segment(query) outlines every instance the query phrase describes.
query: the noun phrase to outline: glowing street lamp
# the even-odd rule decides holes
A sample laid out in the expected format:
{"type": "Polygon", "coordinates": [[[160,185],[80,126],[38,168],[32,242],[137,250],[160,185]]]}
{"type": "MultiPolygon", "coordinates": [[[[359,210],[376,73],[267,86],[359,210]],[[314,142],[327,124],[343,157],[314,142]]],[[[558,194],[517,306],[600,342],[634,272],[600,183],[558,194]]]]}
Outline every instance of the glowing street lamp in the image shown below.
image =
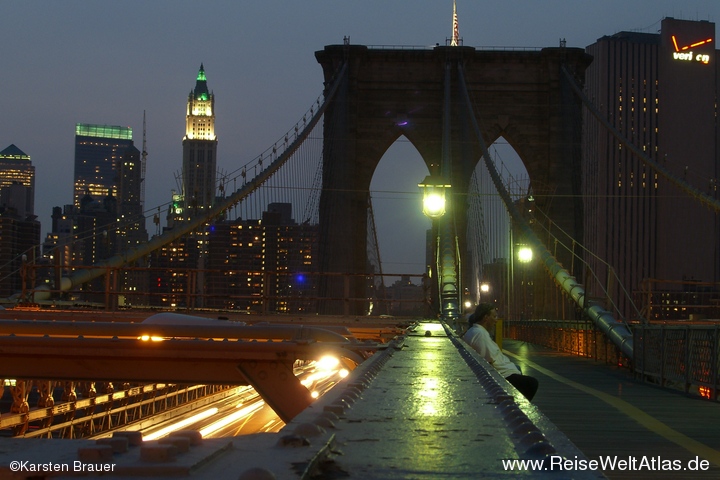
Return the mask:
{"type": "Polygon", "coordinates": [[[532,249],[526,246],[524,246],[519,248],[517,252],[518,260],[519,262],[524,263],[528,263],[532,261],[533,255],[532,249]]]}
{"type": "Polygon", "coordinates": [[[446,213],[446,207],[445,190],[452,186],[446,183],[436,176],[429,175],[418,185],[423,193],[423,212],[428,218],[435,219],[441,217],[446,213]]]}
{"type": "Polygon", "coordinates": [[[527,294],[527,271],[528,265],[532,260],[533,256],[533,252],[530,247],[523,245],[519,245],[517,251],[517,258],[520,263],[523,264],[522,273],[522,295],[523,303],[521,311],[521,316],[523,320],[526,319],[527,312],[529,308],[527,294]]]}

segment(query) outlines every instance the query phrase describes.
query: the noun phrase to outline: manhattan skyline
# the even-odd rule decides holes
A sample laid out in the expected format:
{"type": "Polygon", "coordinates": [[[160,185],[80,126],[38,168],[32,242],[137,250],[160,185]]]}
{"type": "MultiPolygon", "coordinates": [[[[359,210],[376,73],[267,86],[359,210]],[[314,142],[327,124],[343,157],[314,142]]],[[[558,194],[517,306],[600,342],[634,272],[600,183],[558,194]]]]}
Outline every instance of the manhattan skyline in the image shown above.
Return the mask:
{"type": "MultiPolygon", "coordinates": [[[[147,119],[147,164],[145,210],[151,216],[163,204],[162,218],[181,167],[187,93],[194,87],[198,68],[204,64],[209,88],[216,96],[219,170],[234,171],[270,146],[295,124],[322,93],[322,71],[313,54],[328,44],[341,44],[346,36],[352,44],[427,47],[445,43],[452,33],[452,1],[368,1],[349,4],[328,1],[288,2],[273,1],[245,4],[232,2],[106,1],[91,2],[78,0],[61,2],[39,1],[5,3],[0,9],[0,40],[8,46],[0,81],[5,93],[0,104],[0,150],[13,143],[30,156],[36,169],[35,213],[42,224],[42,240],[49,230],[52,207],[72,203],[75,123],[131,126],[136,147],[142,148],[143,111],[147,119]]],[[[625,30],[656,33],[663,17],[716,21],[720,18],[720,4],[712,0],[677,1],[651,0],[589,2],[547,1],[542,3],[515,1],[491,4],[458,0],[459,32],[464,46],[523,48],[556,47],[563,38],[569,47],[584,48],[603,36],[625,30]]],[[[424,231],[428,225],[419,210],[419,194],[416,185],[426,175],[417,151],[405,141],[393,145],[379,166],[371,188],[374,199],[382,258],[394,260],[386,271],[420,273],[424,262],[424,231]],[[394,243],[393,230],[405,232],[403,238],[394,243]],[[407,249],[407,235],[417,245],[407,249]]]]}

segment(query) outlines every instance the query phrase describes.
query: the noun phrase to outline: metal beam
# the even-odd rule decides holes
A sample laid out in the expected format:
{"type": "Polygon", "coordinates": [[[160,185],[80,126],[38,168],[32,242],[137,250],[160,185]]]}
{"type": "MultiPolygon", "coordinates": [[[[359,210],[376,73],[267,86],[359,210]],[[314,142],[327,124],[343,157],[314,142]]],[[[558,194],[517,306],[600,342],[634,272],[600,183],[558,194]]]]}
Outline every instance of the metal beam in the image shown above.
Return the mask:
{"type": "Polygon", "coordinates": [[[309,340],[324,342],[349,343],[347,336],[324,328],[299,325],[270,325],[250,326],[228,323],[222,325],[223,321],[210,321],[198,319],[205,322],[193,324],[116,323],[110,322],[72,322],[8,320],[0,321],[0,334],[64,336],[119,337],[138,338],[144,335],[166,338],[240,339],[309,340]]]}
{"type": "Polygon", "coordinates": [[[286,424],[304,410],[314,401],[307,388],[303,386],[293,372],[293,361],[267,360],[243,360],[238,363],[238,368],[249,381],[260,395],[286,424]]]}
{"type": "Polygon", "coordinates": [[[358,365],[364,358],[356,350],[372,350],[374,346],[366,344],[351,345],[347,343],[316,342],[312,340],[284,341],[265,341],[178,339],[159,341],[144,341],[133,338],[108,338],[25,336],[10,335],[0,337],[0,356],[9,360],[0,365],[0,378],[11,378],[89,381],[122,381],[197,384],[252,385],[271,407],[287,422],[312,402],[309,393],[291,371],[295,360],[317,360],[329,354],[349,359],[358,365]]]}

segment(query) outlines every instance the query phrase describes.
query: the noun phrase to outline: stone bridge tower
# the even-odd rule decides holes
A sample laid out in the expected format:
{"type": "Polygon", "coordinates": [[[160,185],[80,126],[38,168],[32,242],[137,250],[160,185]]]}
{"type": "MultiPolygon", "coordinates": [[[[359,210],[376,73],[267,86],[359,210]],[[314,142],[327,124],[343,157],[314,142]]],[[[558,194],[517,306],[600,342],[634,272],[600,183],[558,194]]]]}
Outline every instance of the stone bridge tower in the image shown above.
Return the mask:
{"type": "MultiPolygon", "coordinates": [[[[315,54],[323,69],[326,86],[330,84],[346,62],[345,80],[325,113],[323,183],[320,205],[320,268],[323,273],[367,274],[367,196],[374,171],[386,151],[400,136],[404,136],[415,146],[431,172],[437,172],[442,155],[446,78],[450,78],[450,144],[452,200],[461,254],[465,251],[466,216],[465,197],[471,175],[482,154],[458,81],[459,72],[463,71],[473,110],[486,145],[503,136],[517,152],[529,173],[531,183],[552,194],[536,197],[538,207],[548,213],[555,225],[582,239],[582,201],[580,197],[581,105],[574,96],[561,71],[563,65],[583,84],[585,70],[592,58],[581,49],[561,47],[530,51],[479,50],[460,46],[440,46],[430,49],[375,49],[357,45],[330,45],[315,54]]],[[[325,285],[323,295],[334,297],[350,296],[359,300],[364,296],[365,281],[360,277],[349,285],[325,285]]],[[[332,313],[363,314],[362,302],[358,301],[341,311],[336,308],[332,313]]],[[[477,266],[463,265],[465,272],[477,266]]]]}

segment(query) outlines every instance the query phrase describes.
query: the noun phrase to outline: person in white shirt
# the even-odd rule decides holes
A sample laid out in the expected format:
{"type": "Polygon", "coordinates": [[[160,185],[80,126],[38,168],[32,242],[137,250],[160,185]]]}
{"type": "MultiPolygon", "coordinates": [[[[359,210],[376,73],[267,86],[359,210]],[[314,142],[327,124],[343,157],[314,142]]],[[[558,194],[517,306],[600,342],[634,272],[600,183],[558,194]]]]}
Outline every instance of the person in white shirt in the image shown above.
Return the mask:
{"type": "Polygon", "coordinates": [[[515,364],[511,362],[507,356],[503,354],[499,347],[490,337],[489,331],[493,331],[498,317],[497,311],[494,305],[482,302],[468,319],[470,327],[464,335],[462,339],[476,351],[519,391],[531,402],[538,388],[538,382],[536,378],[522,374],[515,364]]]}

